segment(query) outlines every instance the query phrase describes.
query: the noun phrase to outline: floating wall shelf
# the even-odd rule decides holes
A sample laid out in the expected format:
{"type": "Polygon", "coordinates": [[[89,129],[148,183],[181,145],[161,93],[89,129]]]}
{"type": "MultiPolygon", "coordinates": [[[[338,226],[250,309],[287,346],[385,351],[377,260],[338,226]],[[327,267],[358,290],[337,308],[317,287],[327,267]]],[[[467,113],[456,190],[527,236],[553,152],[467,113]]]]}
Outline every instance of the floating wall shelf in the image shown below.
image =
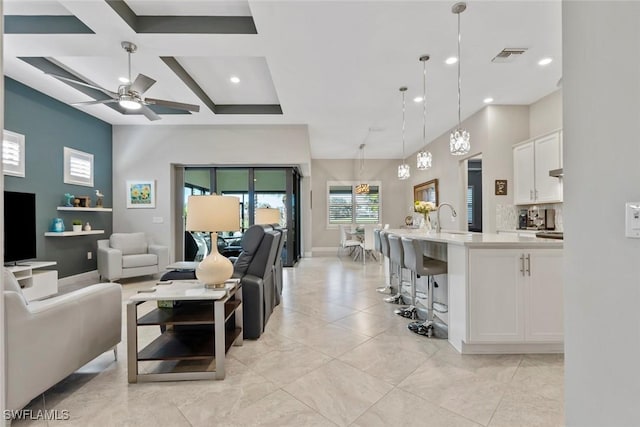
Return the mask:
{"type": "Polygon", "coordinates": [[[86,235],[104,234],[104,230],[92,230],[88,231],[82,231],[76,232],[72,231],[56,232],[45,232],[44,236],[51,237],[66,237],[86,235]]]}
{"type": "Polygon", "coordinates": [[[112,212],[112,208],[108,208],[88,207],[68,207],[60,206],[56,208],[59,211],[82,211],[103,212],[112,212]]]}

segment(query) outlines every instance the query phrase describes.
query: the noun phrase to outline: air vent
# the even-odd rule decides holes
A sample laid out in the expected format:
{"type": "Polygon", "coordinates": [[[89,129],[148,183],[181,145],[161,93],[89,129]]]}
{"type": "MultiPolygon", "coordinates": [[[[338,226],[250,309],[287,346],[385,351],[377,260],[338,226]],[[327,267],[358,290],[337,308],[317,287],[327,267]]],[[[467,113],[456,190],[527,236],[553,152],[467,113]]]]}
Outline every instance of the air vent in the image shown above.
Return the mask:
{"type": "Polygon", "coordinates": [[[515,61],[518,57],[526,52],[528,48],[505,48],[495,56],[492,60],[492,62],[497,63],[510,63],[515,61]]]}

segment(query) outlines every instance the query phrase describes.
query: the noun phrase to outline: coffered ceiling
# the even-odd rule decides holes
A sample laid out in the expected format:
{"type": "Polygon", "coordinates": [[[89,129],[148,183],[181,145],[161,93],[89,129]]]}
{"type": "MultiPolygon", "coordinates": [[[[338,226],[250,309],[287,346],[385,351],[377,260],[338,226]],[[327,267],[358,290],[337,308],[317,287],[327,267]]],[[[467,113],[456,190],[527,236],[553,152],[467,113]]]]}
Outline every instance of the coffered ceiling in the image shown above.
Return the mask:
{"type": "MultiPolygon", "coordinates": [[[[366,142],[366,158],[400,158],[401,103],[398,87],[407,85],[407,155],[422,147],[422,105],[412,101],[422,93],[422,66],[417,57],[427,53],[431,58],[427,63],[427,140],[431,140],[457,125],[457,66],[444,64],[446,58],[456,55],[457,21],[451,11],[452,1],[305,1],[65,0],[4,0],[5,17],[4,74],[66,103],[89,101],[107,95],[48,76],[44,71],[60,73],[115,92],[127,71],[127,55],[120,42],[133,41],[139,49],[132,57],[132,75],[144,74],[158,81],[144,96],[200,105],[200,111],[193,113],[157,108],[162,120],[151,122],[140,114],[127,114],[116,104],[75,107],[114,125],[210,125],[307,124],[313,158],[358,158],[360,144],[366,142]],[[240,78],[239,84],[230,82],[231,75],[240,78]]],[[[555,90],[561,75],[561,1],[469,1],[467,10],[462,15],[462,118],[482,109],[484,97],[494,97],[494,103],[527,105],[555,90]],[[504,48],[527,48],[513,62],[495,63],[491,59],[504,48]],[[553,62],[543,68],[536,63],[543,57],[553,57],[553,62]]]]}

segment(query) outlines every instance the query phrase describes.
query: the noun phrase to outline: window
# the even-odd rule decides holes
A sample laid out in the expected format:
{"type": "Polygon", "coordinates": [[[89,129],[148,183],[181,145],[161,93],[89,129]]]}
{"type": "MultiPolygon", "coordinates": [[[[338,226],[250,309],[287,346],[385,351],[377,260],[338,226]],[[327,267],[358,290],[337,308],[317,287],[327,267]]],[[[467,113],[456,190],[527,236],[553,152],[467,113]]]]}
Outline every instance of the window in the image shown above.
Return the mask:
{"type": "Polygon", "coordinates": [[[468,216],[467,220],[468,224],[473,224],[473,186],[468,186],[467,193],[467,216],[468,216]]]}
{"type": "Polygon", "coordinates": [[[93,155],[91,154],[65,147],[64,148],[64,183],[80,185],[92,187],[94,182],[93,175],[93,155]]]}
{"type": "Polygon", "coordinates": [[[3,130],[2,155],[2,162],[3,174],[20,177],[25,177],[25,136],[20,134],[5,130],[3,130]]]}
{"type": "Polygon", "coordinates": [[[348,225],[353,224],[376,224],[380,222],[381,218],[381,214],[380,181],[369,182],[369,193],[356,194],[355,187],[363,182],[334,182],[330,181],[327,183],[328,191],[328,226],[344,224],[348,225]]]}

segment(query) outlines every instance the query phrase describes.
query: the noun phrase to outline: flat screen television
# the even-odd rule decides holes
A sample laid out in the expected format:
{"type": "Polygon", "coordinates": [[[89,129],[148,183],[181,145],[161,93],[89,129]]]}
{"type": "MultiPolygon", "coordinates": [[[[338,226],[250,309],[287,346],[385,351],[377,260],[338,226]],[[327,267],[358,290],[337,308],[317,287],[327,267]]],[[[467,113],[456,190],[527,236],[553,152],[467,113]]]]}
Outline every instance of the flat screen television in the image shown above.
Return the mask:
{"type": "Polygon", "coordinates": [[[6,191],[4,193],[4,262],[7,263],[36,258],[36,201],[35,194],[31,193],[26,193],[6,191]]]}

